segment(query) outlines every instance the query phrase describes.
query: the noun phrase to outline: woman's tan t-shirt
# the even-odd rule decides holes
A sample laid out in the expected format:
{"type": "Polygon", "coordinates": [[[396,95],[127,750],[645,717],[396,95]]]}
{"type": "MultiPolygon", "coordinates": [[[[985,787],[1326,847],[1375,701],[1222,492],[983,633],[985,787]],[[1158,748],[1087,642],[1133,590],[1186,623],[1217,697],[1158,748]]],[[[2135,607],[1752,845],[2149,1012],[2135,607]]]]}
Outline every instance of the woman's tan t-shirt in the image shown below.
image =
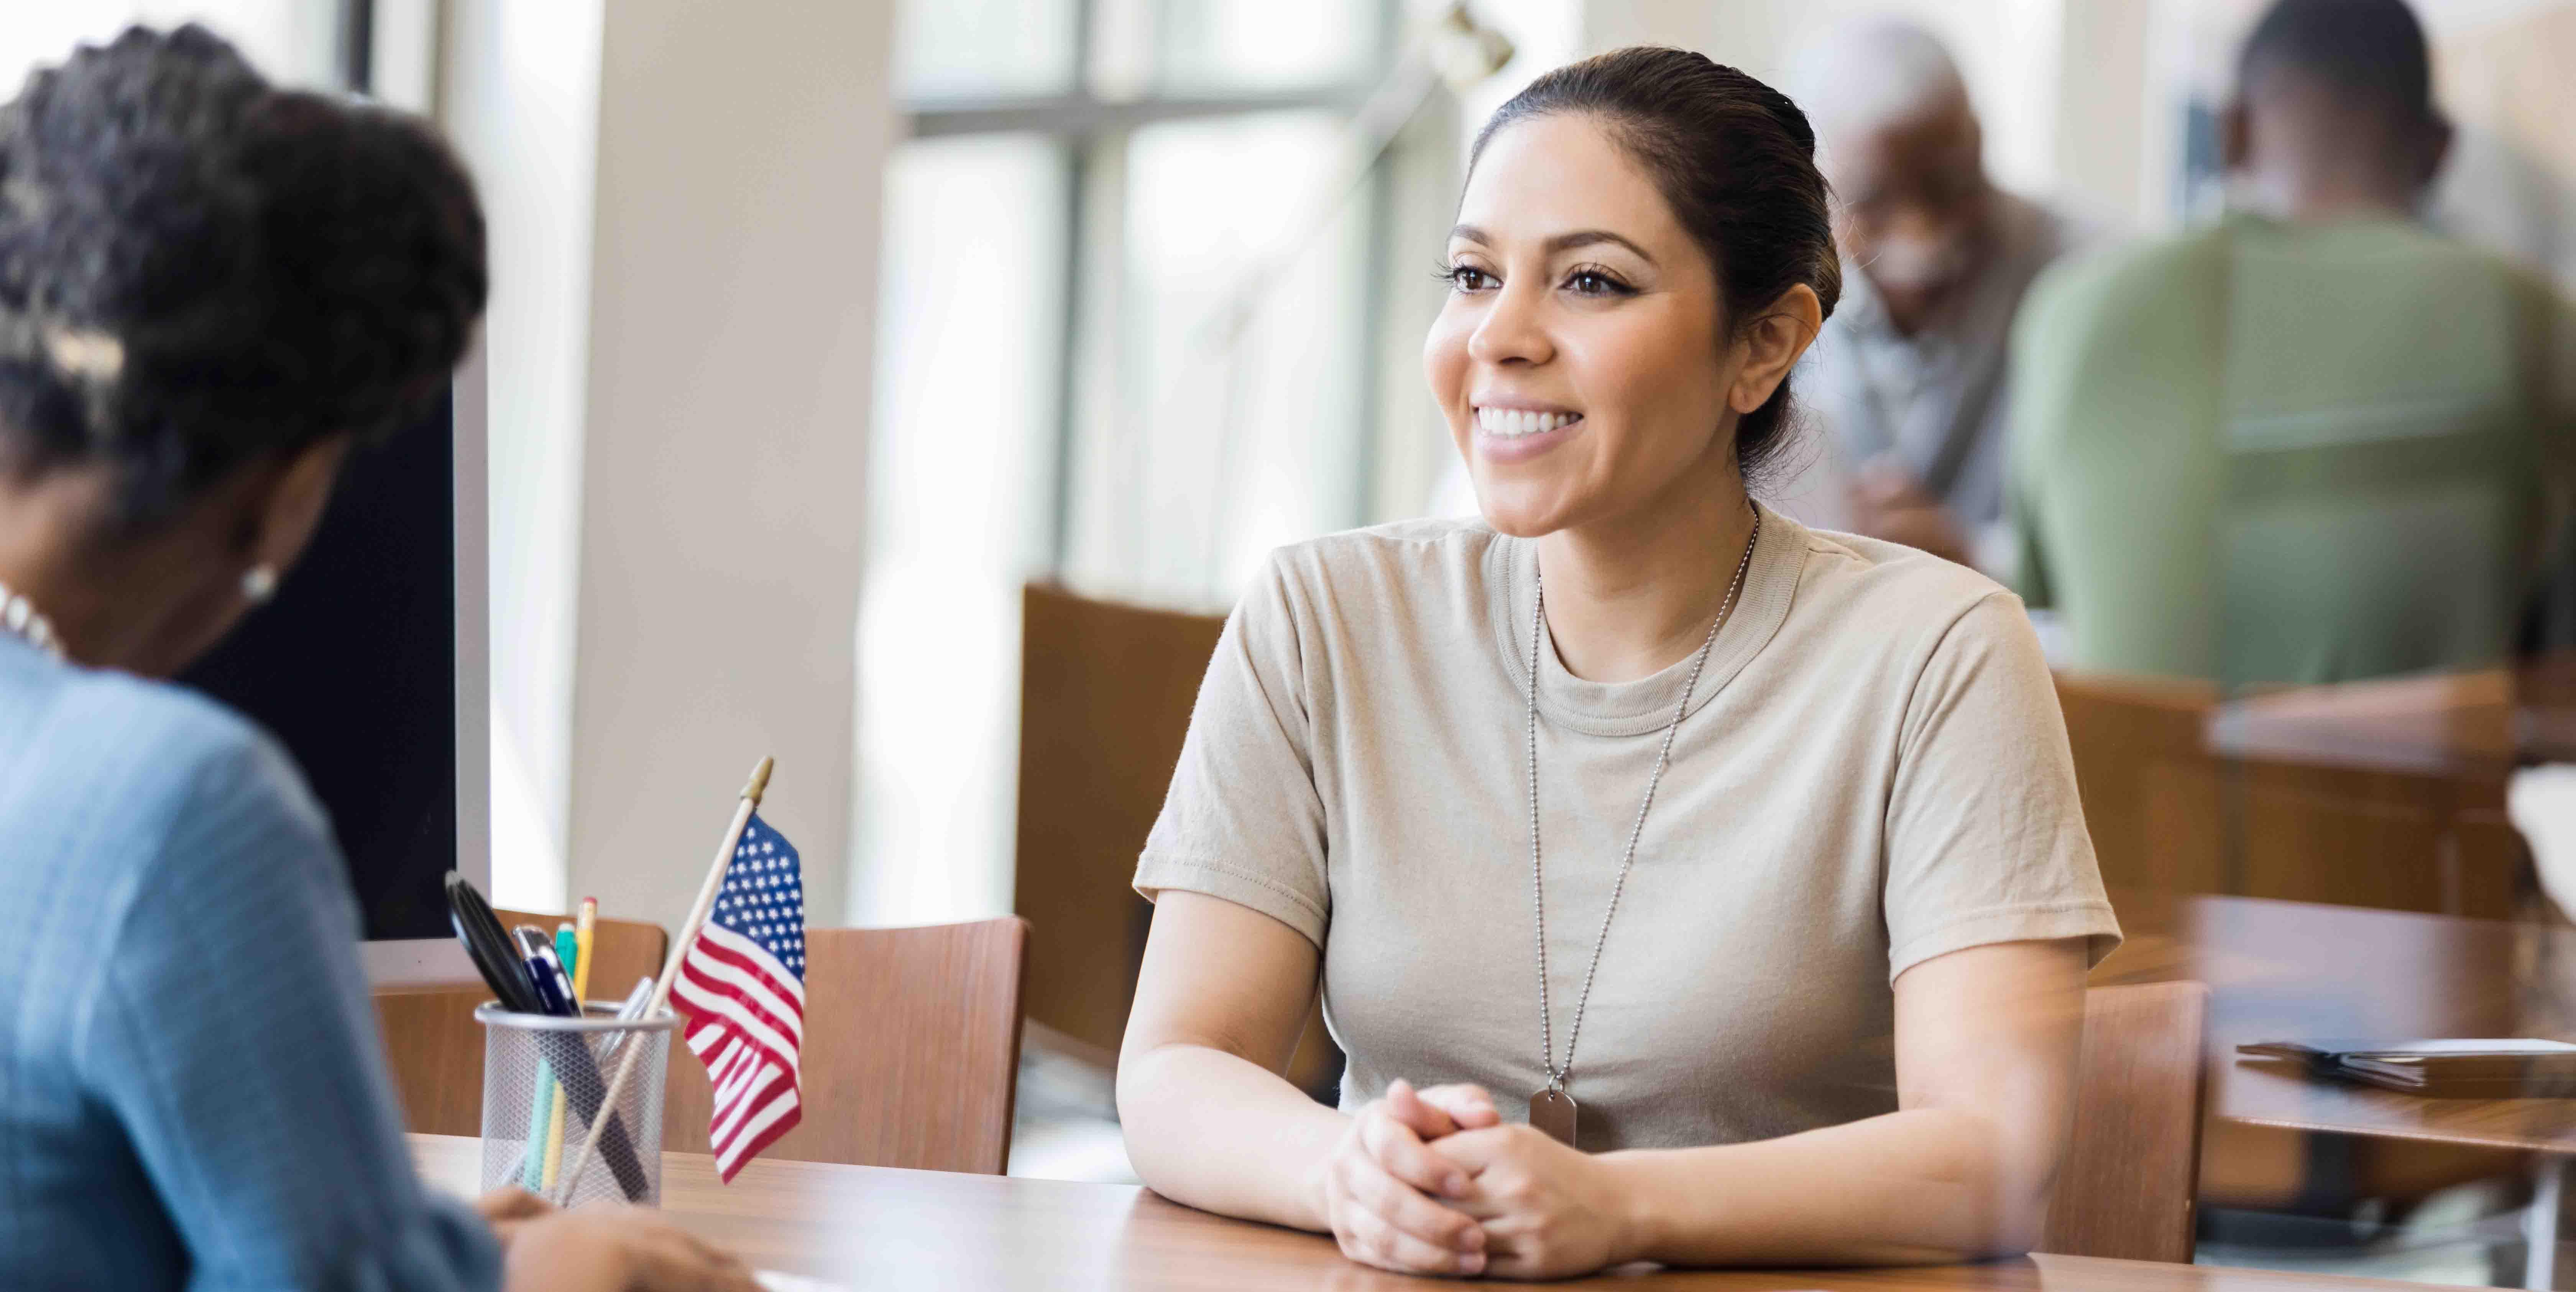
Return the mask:
{"type": "MultiPolygon", "coordinates": [[[[2096,960],[2119,939],[2085,831],[2052,680],[2019,601],[1977,573],[1893,544],[1809,530],[1767,509],[1738,608],[1720,632],[1676,738],[1599,965],[1567,1088],[1580,1104],[1585,1148],[1674,1147],[1769,1138],[1894,1110],[1892,979],[1921,960],[1984,943],[2087,937],[2096,960]]],[[[1544,1079],[1533,924],[1524,717],[1535,548],[1474,521],[1420,521],[1337,535],[1282,549],[1232,617],[1206,677],[1177,771],[1135,877],[1141,893],[1181,889],[1228,899],[1286,923],[1322,949],[1326,1018],[1350,1059],[1341,1097],[1348,1108],[1380,1095],[1391,1080],[1481,1083],[1515,1119],[1544,1079]]],[[[1550,643],[1540,649],[1538,756],[1551,1000],[1560,1058],[1629,829],[1691,660],[1634,683],[1594,684],[1567,674],[1550,643]]]]}

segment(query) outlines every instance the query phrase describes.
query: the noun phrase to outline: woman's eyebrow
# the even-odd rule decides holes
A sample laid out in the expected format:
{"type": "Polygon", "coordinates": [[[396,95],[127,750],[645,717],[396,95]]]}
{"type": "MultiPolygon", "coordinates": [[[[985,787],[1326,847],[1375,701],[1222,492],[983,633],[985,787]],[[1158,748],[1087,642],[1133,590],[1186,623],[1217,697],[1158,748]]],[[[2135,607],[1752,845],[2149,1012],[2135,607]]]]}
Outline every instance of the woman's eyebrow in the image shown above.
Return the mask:
{"type": "Polygon", "coordinates": [[[1609,243],[1624,247],[1651,266],[1656,263],[1654,257],[1636,243],[1618,234],[1603,229],[1590,229],[1570,232],[1549,238],[1544,245],[1548,253],[1552,255],[1584,246],[1609,243]]]}
{"type": "MultiPolygon", "coordinates": [[[[1556,235],[1544,241],[1543,248],[1550,256],[1585,246],[1608,243],[1624,247],[1651,266],[1656,264],[1655,258],[1635,242],[1611,231],[1600,229],[1586,229],[1556,235]]],[[[1491,238],[1481,229],[1474,225],[1458,224],[1451,229],[1448,236],[1451,241],[1464,241],[1486,246],[1491,246],[1491,238]]]]}

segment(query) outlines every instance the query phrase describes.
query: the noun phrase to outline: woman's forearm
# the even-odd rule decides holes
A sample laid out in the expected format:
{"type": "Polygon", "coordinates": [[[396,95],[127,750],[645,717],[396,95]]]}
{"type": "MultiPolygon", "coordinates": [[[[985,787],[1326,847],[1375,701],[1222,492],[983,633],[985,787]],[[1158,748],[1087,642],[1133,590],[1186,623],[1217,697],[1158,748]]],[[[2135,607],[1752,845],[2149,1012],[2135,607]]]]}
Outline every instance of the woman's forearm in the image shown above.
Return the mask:
{"type": "Polygon", "coordinates": [[[1201,1209],[1317,1231],[1330,1228],[1310,1185],[1350,1123],[1345,1115],[1314,1102],[1283,1078],[1241,1057],[1208,1046],[1174,1043],[1126,1056],[1118,1074],[1118,1103],[1127,1151],[1142,1181],[1166,1197],[1201,1209]]]}
{"type": "Polygon", "coordinates": [[[2019,1145],[1987,1118],[1958,1109],[1932,1108],[1900,1112],[1768,1141],[1714,1147],[1611,1154],[1601,1160],[1622,1179],[1630,1203],[1634,1258],[1686,1266],[1761,1264],[1903,1264],[2018,1253],[2037,1243],[2044,1220],[2055,1149],[2019,1145]]]}

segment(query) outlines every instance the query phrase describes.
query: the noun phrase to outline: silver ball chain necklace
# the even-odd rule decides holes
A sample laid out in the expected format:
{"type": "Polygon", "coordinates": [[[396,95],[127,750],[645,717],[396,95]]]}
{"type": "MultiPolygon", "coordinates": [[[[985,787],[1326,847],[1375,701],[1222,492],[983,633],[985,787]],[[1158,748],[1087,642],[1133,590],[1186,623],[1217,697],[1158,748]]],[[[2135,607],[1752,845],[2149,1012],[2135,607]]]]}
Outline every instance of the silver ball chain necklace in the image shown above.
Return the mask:
{"type": "Polygon", "coordinates": [[[1579,1106],[1564,1087],[1572,1069],[1579,1030],[1601,956],[1650,807],[1678,731],[1717,635],[1737,602],[1761,528],[1761,511],[1755,507],[1753,525],[1727,593],[1691,668],[1681,699],[1663,732],[1661,745],[1623,855],[1577,1003],[1563,1064],[1556,1063],[1552,1037],[1545,927],[1536,734],[1538,719],[1539,654],[1544,612],[1543,576],[1534,571],[1535,599],[1529,664],[1525,729],[1529,783],[1529,820],[1542,1039],[1542,1064],[1548,1083],[1529,1099],[1529,1124],[1570,1147],[1576,1147],[1579,1106]]]}
{"type": "Polygon", "coordinates": [[[0,584],[0,630],[19,637],[58,663],[65,660],[64,648],[49,618],[37,610],[27,597],[10,589],[6,584],[0,584]]]}

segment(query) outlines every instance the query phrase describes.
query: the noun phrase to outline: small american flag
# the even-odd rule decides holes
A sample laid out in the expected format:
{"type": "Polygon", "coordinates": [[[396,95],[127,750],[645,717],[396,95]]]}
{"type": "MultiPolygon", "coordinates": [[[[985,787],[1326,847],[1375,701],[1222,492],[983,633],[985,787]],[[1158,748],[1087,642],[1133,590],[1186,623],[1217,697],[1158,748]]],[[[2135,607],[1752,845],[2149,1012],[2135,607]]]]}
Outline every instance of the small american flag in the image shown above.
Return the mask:
{"type": "Polygon", "coordinates": [[[707,1068],[714,1095],[709,1139],[722,1180],[729,1182],[742,1165],[800,1122],[799,1067],[804,1003],[805,925],[799,856],[787,840],[754,814],[750,817],[703,930],[685,958],[673,985],[672,999],[691,1019],[684,1038],[707,1068]]]}

